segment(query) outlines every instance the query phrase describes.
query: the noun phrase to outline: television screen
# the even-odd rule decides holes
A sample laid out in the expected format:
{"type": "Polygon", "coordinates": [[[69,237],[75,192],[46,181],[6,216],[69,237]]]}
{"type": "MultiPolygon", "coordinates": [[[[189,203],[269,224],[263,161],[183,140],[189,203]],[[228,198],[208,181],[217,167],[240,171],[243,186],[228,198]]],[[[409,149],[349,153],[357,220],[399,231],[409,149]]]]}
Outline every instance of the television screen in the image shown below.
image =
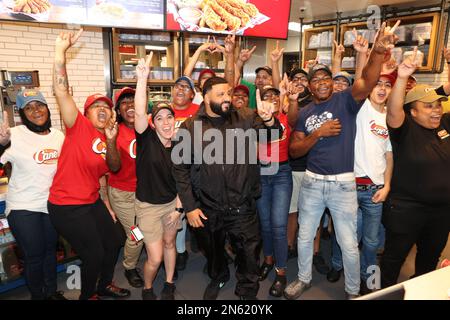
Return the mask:
{"type": "Polygon", "coordinates": [[[167,0],[166,30],[228,34],[235,32],[237,35],[269,38],[287,39],[287,35],[291,0],[167,0]]]}
{"type": "Polygon", "coordinates": [[[121,27],[129,27],[147,29],[156,29],[160,30],[164,29],[164,0],[38,0],[24,0],[20,1],[10,0],[1,0],[0,7],[0,19],[15,20],[33,22],[64,23],[87,25],[121,27]]]}

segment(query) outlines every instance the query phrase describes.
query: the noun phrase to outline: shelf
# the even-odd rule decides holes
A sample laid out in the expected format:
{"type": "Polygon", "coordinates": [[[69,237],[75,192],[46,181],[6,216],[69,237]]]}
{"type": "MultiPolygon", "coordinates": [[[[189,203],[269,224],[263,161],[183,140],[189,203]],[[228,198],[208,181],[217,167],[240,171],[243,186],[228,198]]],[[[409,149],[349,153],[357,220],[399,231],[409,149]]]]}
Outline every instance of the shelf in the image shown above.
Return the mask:
{"type": "Polygon", "coordinates": [[[319,47],[317,48],[306,48],[306,50],[332,50],[332,47],[319,47]]]}
{"type": "Polygon", "coordinates": [[[119,43],[133,44],[136,45],[147,45],[164,46],[168,46],[173,45],[173,42],[169,41],[165,41],[147,40],[131,40],[133,39],[127,40],[123,40],[119,39],[119,43]]]}

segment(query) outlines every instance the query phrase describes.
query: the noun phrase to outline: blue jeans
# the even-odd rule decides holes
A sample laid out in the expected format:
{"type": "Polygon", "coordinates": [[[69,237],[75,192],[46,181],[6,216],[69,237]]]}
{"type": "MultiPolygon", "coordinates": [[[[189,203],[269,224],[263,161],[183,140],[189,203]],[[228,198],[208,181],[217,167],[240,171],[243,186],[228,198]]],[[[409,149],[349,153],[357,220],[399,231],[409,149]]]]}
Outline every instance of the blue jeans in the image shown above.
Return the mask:
{"type": "Polygon", "coordinates": [[[334,224],[338,242],[343,250],[343,254],[345,278],[345,289],[348,294],[358,294],[360,287],[360,267],[358,246],[357,239],[357,203],[356,186],[355,182],[339,182],[319,180],[305,175],[301,185],[299,203],[299,223],[298,246],[298,263],[299,269],[298,278],[303,282],[310,283],[312,276],[313,241],[322,216],[326,207],[329,208],[334,224]]]}
{"type": "MultiPolygon", "coordinates": [[[[362,240],[362,248],[360,257],[361,273],[361,280],[367,280],[370,276],[372,274],[367,272],[368,267],[372,265],[376,265],[376,254],[379,247],[380,241],[379,235],[381,222],[383,203],[373,203],[372,198],[376,191],[357,191],[358,203],[358,221],[357,226],[358,242],[362,240]]],[[[332,264],[334,269],[338,270],[342,269],[342,255],[338,244],[334,235],[332,238],[333,243],[332,256],[332,264]]]]}
{"type": "Polygon", "coordinates": [[[287,224],[293,185],[292,178],[292,171],[289,164],[281,164],[278,171],[275,175],[261,175],[261,182],[262,192],[261,196],[257,201],[257,207],[260,220],[264,256],[275,256],[275,267],[279,269],[285,269],[287,265],[288,246],[287,239],[287,224]]]}
{"type": "Polygon", "coordinates": [[[25,269],[24,273],[27,284],[33,299],[37,299],[42,300],[56,292],[57,284],[56,268],[57,264],[56,257],[57,233],[50,221],[48,213],[34,212],[26,210],[12,210],[8,216],[8,222],[15,238],[24,255],[25,269]]]}

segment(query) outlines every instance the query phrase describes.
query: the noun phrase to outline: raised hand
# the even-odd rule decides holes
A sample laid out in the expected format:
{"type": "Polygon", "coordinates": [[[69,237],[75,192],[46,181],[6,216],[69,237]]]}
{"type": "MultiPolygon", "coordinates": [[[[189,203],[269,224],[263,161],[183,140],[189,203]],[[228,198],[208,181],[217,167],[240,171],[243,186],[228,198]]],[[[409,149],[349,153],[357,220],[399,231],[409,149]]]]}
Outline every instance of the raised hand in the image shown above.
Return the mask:
{"type": "Polygon", "coordinates": [[[244,62],[248,61],[251,57],[253,53],[256,49],[256,45],[255,47],[254,45],[252,49],[243,49],[240,51],[239,58],[242,62],[244,62]]]}
{"type": "Polygon", "coordinates": [[[443,50],[443,54],[446,61],[448,64],[450,61],[450,49],[444,48],[443,50]]]}
{"type": "Polygon", "coordinates": [[[269,121],[272,117],[274,111],[274,107],[273,103],[267,101],[263,101],[261,100],[260,91],[258,88],[256,91],[257,108],[257,112],[260,117],[261,117],[263,121],[269,121]]]}
{"type": "Polygon", "coordinates": [[[112,114],[108,123],[106,127],[105,128],[105,135],[108,141],[109,140],[116,140],[118,133],[118,124],[116,121],[117,116],[115,111],[116,110],[112,109],[112,114]]]}
{"type": "Polygon", "coordinates": [[[141,79],[148,79],[148,77],[150,73],[150,64],[153,56],[153,52],[149,52],[151,53],[145,58],[147,59],[142,58],[140,59],[136,68],[136,75],[138,80],[141,79]]]}
{"type": "Polygon", "coordinates": [[[292,82],[289,82],[288,87],[288,99],[292,101],[297,101],[299,97],[300,93],[302,93],[305,91],[305,87],[302,85],[297,85],[292,82]]]}
{"type": "Polygon", "coordinates": [[[391,28],[390,27],[386,27],[386,22],[383,22],[380,29],[377,37],[375,38],[374,43],[373,49],[376,53],[380,54],[384,54],[391,49],[394,48],[395,43],[398,39],[398,38],[394,33],[396,29],[400,23],[400,20],[398,20],[395,25],[391,28]]]}
{"type": "Polygon", "coordinates": [[[383,62],[381,74],[390,74],[396,70],[398,65],[397,66],[397,62],[394,57],[391,57],[390,60],[384,63],[383,62]]]}
{"type": "Polygon", "coordinates": [[[309,70],[313,68],[317,63],[318,65],[319,60],[319,56],[315,56],[317,57],[314,59],[308,60],[306,64],[306,69],[309,70]]]}
{"type": "Polygon", "coordinates": [[[61,32],[57,38],[56,37],[55,46],[55,50],[58,52],[64,53],[77,42],[83,32],[83,28],[82,28],[75,34],[72,32],[61,32]]]}
{"type": "Polygon", "coordinates": [[[276,46],[274,50],[272,50],[271,55],[270,53],[272,61],[275,62],[279,61],[282,56],[283,53],[285,49],[283,48],[280,49],[279,46],[279,41],[277,41],[276,46]]]}
{"type": "Polygon", "coordinates": [[[417,52],[417,47],[414,47],[413,54],[412,56],[408,57],[398,66],[397,71],[398,77],[407,79],[407,78],[414,73],[418,66],[418,64],[416,60],[417,52]]]}
{"type": "Polygon", "coordinates": [[[5,111],[3,111],[3,121],[1,125],[0,126],[0,144],[4,146],[9,143],[11,134],[10,131],[8,116],[8,113],[5,111]]]}
{"type": "Polygon", "coordinates": [[[234,53],[235,45],[235,34],[229,34],[225,39],[225,53],[230,54],[230,53],[234,53]]]}
{"type": "Polygon", "coordinates": [[[336,40],[333,40],[334,45],[335,49],[335,54],[340,55],[341,55],[345,52],[345,48],[342,44],[338,44],[336,40]]]}
{"type": "Polygon", "coordinates": [[[355,38],[355,40],[353,43],[353,48],[358,52],[363,53],[367,53],[369,45],[369,41],[366,39],[361,35],[360,36],[354,27],[352,31],[352,32],[355,38]]]}
{"type": "Polygon", "coordinates": [[[282,96],[286,96],[286,95],[288,91],[288,87],[289,81],[288,77],[286,73],[285,72],[282,81],[279,83],[280,97],[282,96]]]}

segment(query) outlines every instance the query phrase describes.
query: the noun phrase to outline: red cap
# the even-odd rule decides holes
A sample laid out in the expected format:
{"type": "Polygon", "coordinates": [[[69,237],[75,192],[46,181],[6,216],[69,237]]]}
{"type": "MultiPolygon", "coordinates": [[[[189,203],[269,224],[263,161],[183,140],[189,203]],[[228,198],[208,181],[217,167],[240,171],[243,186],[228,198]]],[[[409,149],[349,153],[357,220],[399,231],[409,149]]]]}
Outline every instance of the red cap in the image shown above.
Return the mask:
{"type": "Polygon", "coordinates": [[[110,108],[113,108],[113,103],[111,99],[106,96],[105,96],[101,94],[97,93],[87,97],[87,98],[84,105],[84,115],[86,115],[89,108],[92,105],[96,102],[99,101],[103,101],[107,103],[110,108]]]}
{"type": "Polygon", "coordinates": [[[135,89],[129,87],[125,87],[115,92],[114,97],[114,104],[117,104],[118,101],[122,95],[127,94],[135,94],[135,89]]]}
{"type": "Polygon", "coordinates": [[[395,71],[389,74],[380,74],[379,78],[383,77],[388,78],[392,86],[395,84],[397,77],[397,71],[395,71]]]}
{"type": "Polygon", "coordinates": [[[233,92],[235,92],[239,90],[240,90],[244,91],[247,95],[248,97],[249,95],[249,88],[247,86],[240,84],[242,85],[239,85],[235,87],[233,92]]]}
{"type": "Polygon", "coordinates": [[[214,77],[216,76],[215,72],[213,70],[209,69],[203,69],[200,73],[198,78],[199,82],[203,75],[210,73],[208,74],[210,74],[214,77]]]}

